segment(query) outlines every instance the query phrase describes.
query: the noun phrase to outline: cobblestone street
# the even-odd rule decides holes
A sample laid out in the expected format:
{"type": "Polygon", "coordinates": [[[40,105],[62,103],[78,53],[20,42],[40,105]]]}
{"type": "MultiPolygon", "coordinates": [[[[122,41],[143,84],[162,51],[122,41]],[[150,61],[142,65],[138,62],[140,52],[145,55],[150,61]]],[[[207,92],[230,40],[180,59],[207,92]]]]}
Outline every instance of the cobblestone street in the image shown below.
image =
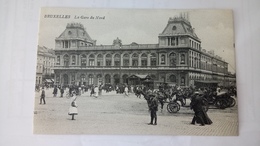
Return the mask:
{"type": "Polygon", "coordinates": [[[224,110],[211,108],[208,112],[208,115],[214,123],[211,125],[199,126],[199,124],[193,125],[190,124],[194,113],[189,107],[182,107],[178,113],[173,114],[169,113],[166,109],[167,104],[165,104],[163,111],[157,111],[158,119],[158,125],[148,125],[150,118],[147,103],[143,98],[140,99],[133,95],[127,97],[121,94],[116,94],[113,92],[105,93],[97,98],[90,97],[88,91],[83,95],[78,97],[77,100],[79,114],[75,118],[77,120],[71,120],[71,116],[68,115],[68,111],[70,103],[70,100],[65,97],[61,98],[59,96],[55,97],[51,94],[53,89],[46,90],[46,105],[39,104],[40,97],[40,93],[36,92],[35,100],[34,123],[34,134],[89,134],[93,135],[102,134],[109,134],[118,135],[122,134],[149,135],[192,135],[225,136],[234,136],[238,135],[238,121],[237,106],[225,109],[224,110]]]}

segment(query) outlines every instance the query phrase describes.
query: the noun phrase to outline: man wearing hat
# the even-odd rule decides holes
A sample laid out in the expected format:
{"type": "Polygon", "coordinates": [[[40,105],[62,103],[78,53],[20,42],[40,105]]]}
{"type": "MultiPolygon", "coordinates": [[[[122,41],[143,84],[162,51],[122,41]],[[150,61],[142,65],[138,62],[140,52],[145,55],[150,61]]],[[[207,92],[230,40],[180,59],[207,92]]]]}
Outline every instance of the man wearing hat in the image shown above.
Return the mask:
{"type": "Polygon", "coordinates": [[[40,101],[40,104],[42,104],[42,100],[44,104],[46,104],[45,99],[45,91],[43,87],[42,89],[40,101]]]}
{"type": "Polygon", "coordinates": [[[149,108],[150,112],[151,121],[150,121],[149,125],[157,125],[157,113],[156,113],[158,110],[158,101],[157,96],[156,94],[148,93],[149,98],[148,103],[149,108]]]}

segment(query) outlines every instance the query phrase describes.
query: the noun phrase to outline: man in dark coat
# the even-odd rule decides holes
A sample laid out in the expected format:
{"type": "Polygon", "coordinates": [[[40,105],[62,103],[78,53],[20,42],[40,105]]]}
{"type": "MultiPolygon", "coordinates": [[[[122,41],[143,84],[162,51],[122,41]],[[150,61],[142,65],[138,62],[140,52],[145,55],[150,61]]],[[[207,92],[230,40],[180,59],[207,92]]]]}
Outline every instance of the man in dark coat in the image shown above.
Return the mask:
{"type": "Polygon", "coordinates": [[[40,103],[41,105],[43,100],[44,104],[46,104],[45,99],[45,91],[43,87],[42,89],[40,101],[40,103]]]}
{"type": "Polygon", "coordinates": [[[58,90],[56,86],[55,85],[53,92],[53,97],[56,97],[57,93],[58,90]]]}
{"type": "Polygon", "coordinates": [[[153,94],[149,94],[148,96],[150,96],[148,100],[148,104],[150,112],[151,121],[150,121],[149,125],[157,125],[157,113],[156,113],[158,110],[158,102],[157,95],[153,94]],[[154,124],[153,122],[154,120],[154,124]]]}
{"type": "Polygon", "coordinates": [[[64,92],[64,88],[62,86],[60,89],[61,96],[59,97],[63,97],[64,92]]]}
{"type": "Polygon", "coordinates": [[[191,124],[194,124],[194,126],[196,122],[201,124],[201,126],[204,126],[206,124],[210,124],[208,125],[212,124],[212,123],[211,119],[210,119],[205,111],[204,112],[203,105],[203,95],[200,94],[202,93],[195,92],[195,94],[192,98],[192,100],[190,104],[191,110],[192,108],[195,113],[193,118],[191,124]]]}

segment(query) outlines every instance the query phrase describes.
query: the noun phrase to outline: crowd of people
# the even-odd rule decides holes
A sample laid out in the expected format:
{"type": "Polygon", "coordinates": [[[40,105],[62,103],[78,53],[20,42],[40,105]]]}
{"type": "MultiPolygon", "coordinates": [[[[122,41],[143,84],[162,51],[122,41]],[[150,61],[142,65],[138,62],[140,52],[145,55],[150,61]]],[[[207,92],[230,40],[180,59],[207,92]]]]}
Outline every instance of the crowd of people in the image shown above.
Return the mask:
{"type": "MultiPolygon", "coordinates": [[[[88,91],[90,91],[90,96],[97,98],[101,95],[103,90],[106,92],[116,91],[116,94],[122,94],[125,96],[129,96],[129,93],[134,93],[137,97],[141,98],[141,94],[146,99],[149,108],[151,120],[149,125],[157,125],[157,116],[156,112],[158,111],[158,103],[161,103],[161,110],[163,107],[163,103],[168,100],[169,102],[173,100],[172,98],[175,97],[175,100],[179,100],[182,104],[186,103],[186,99],[189,98],[191,99],[190,107],[194,112],[194,116],[192,120],[191,124],[199,123],[203,126],[206,124],[212,124],[211,120],[202,106],[202,99],[206,97],[208,101],[209,99],[223,91],[236,96],[236,87],[205,87],[195,88],[191,87],[185,88],[177,86],[169,86],[165,84],[160,84],[159,89],[155,90],[149,86],[141,85],[133,86],[125,84],[120,84],[113,86],[108,84],[102,85],[78,86],[74,85],[68,86],[53,86],[53,93],[52,91],[53,97],[57,97],[58,92],[61,98],[64,96],[64,92],[68,90],[66,96],[72,97],[71,104],[69,110],[69,115],[71,115],[73,120],[75,119],[73,115],[77,115],[77,106],[76,101],[77,97],[83,94],[88,91]]],[[[46,104],[45,97],[45,91],[43,86],[41,89],[40,104],[46,104]]],[[[40,86],[36,86],[37,92],[39,87],[40,86]]],[[[46,87],[47,89],[52,87],[46,87]]]]}

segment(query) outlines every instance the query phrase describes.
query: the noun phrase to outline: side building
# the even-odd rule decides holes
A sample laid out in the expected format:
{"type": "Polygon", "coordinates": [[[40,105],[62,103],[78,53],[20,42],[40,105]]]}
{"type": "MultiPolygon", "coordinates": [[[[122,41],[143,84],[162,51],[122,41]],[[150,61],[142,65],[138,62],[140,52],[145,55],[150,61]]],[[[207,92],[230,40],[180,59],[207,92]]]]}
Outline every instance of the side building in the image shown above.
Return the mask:
{"type": "Polygon", "coordinates": [[[42,85],[53,84],[54,82],[54,71],[53,69],[55,61],[55,54],[53,49],[50,49],[44,46],[38,46],[37,54],[37,58],[36,75],[36,85],[42,85]]]}
{"type": "Polygon", "coordinates": [[[134,42],[124,46],[118,37],[114,40],[112,45],[96,45],[96,40],[93,40],[86,31],[83,25],[78,23],[71,23],[67,24],[66,28],[59,37],[55,38],[55,50],[56,62],[54,67],[55,77],[55,84],[66,85],[76,84],[77,85],[87,85],[105,83],[115,84],[128,82],[127,78],[132,75],[136,74],[143,75],[149,75],[153,80],[163,82],[169,82],[181,86],[190,86],[194,85],[196,81],[216,81],[225,86],[228,76],[228,63],[224,61],[221,57],[215,55],[213,51],[207,51],[201,48],[201,41],[195,33],[189,21],[182,17],[176,17],[174,18],[169,18],[168,23],[163,31],[158,35],[158,44],[139,44],[134,42]]]}

